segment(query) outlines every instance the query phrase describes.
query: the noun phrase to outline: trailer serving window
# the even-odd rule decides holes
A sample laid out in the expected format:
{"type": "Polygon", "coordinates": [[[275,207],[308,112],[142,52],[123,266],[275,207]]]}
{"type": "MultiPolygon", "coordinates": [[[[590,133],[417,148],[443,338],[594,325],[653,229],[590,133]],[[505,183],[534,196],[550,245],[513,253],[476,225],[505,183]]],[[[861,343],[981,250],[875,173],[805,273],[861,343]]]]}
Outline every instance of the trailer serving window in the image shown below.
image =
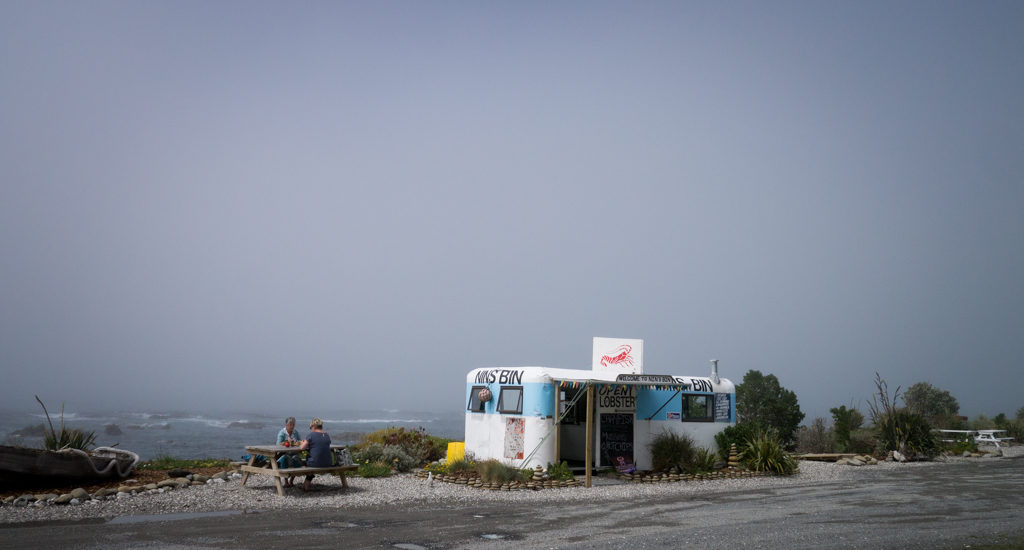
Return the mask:
{"type": "Polygon", "coordinates": [[[499,413],[522,414],[523,390],[523,386],[507,386],[501,388],[497,408],[499,413]]]}
{"type": "Polygon", "coordinates": [[[682,397],[682,421],[687,422],[710,422],[714,421],[713,395],[702,395],[684,394],[682,397]]]}
{"type": "Polygon", "coordinates": [[[472,412],[485,412],[485,402],[481,401],[479,392],[487,386],[473,386],[470,393],[469,403],[466,409],[472,412]]]}

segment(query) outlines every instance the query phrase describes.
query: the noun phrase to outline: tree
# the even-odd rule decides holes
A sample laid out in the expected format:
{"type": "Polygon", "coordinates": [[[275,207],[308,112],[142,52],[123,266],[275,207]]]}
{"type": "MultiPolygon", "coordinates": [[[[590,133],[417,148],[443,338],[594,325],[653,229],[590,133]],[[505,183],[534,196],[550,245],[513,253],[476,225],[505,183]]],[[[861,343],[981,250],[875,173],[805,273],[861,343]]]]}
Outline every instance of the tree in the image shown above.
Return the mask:
{"type": "Polygon", "coordinates": [[[738,422],[754,421],[778,431],[781,440],[788,445],[792,442],[793,435],[805,415],[800,409],[795,393],[781,386],[776,376],[771,374],[765,375],[756,370],[750,370],[745,374],[742,382],[736,388],[736,403],[738,422]]]}
{"type": "Polygon", "coordinates": [[[949,391],[939,389],[926,382],[918,382],[906,390],[903,396],[905,404],[910,411],[921,415],[940,425],[947,424],[959,411],[959,405],[955,397],[951,395],[949,391]]]}
{"type": "Polygon", "coordinates": [[[1024,406],[1023,406],[1016,411],[1016,419],[1019,420],[1024,421],[1024,406]]]}
{"type": "Polygon", "coordinates": [[[864,416],[856,409],[852,407],[849,409],[844,405],[837,408],[830,409],[834,420],[834,430],[836,442],[844,452],[849,445],[851,433],[861,427],[864,421],[864,416]]]}

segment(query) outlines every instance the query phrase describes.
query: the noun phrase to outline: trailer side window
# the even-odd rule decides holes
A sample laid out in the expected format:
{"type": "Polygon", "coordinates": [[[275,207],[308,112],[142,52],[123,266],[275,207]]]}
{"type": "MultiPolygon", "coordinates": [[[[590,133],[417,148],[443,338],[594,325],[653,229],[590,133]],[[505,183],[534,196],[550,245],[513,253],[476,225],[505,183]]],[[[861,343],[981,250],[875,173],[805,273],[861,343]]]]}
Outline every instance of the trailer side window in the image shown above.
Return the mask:
{"type": "Polygon", "coordinates": [[[682,420],[685,422],[710,422],[714,420],[713,395],[688,395],[684,394],[682,401],[682,420]]]}
{"type": "Polygon", "coordinates": [[[502,386],[497,406],[498,412],[503,413],[507,413],[522,414],[523,386],[509,386],[504,388],[502,386]]]}
{"type": "Polygon", "coordinates": [[[562,424],[581,424],[585,422],[586,414],[585,400],[575,398],[586,390],[580,388],[568,388],[561,391],[561,397],[560,401],[561,411],[563,414],[568,409],[568,413],[563,417],[562,424]],[[569,405],[575,399],[577,402],[569,409],[569,405]]]}
{"type": "Polygon", "coordinates": [[[480,391],[487,386],[473,386],[470,393],[469,403],[467,409],[472,412],[485,412],[485,402],[480,400],[480,391]]]}

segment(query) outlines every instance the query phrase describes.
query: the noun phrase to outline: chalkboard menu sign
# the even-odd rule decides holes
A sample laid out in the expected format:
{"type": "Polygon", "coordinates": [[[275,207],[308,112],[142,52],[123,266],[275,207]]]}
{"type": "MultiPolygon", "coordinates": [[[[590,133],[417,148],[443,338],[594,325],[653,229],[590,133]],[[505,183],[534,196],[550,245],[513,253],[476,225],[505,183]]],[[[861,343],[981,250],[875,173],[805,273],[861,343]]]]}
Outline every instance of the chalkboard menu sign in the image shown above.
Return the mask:
{"type": "Polygon", "coordinates": [[[631,465],[633,460],[634,440],[633,436],[634,420],[634,414],[600,414],[600,450],[603,460],[603,464],[618,467],[624,464],[631,465]]]}
{"type": "Polygon", "coordinates": [[[715,393],[714,420],[717,422],[729,422],[731,419],[731,394],[725,393],[715,393]]]}

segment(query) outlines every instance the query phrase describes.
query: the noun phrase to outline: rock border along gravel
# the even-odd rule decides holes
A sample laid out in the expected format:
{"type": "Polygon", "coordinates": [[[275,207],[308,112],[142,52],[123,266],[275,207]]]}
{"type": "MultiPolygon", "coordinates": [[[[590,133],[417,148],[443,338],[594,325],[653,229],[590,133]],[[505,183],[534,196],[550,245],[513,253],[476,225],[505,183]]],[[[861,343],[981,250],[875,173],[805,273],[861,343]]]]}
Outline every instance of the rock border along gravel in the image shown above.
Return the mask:
{"type": "Polygon", "coordinates": [[[278,497],[271,477],[251,476],[246,486],[241,486],[239,474],[229,475],[227,480],[185,483],[180,479],[178,488],[151,488],[132,493],[123,492],[100,498],[76,499],[78,504],[57,505],[45,503],[16,506],[9,503],[0,507],[0,523],[9,523],[148,515],[236,511],[258,512],[279,509],[344,509],[417,504],[438,506],[501,502],[539,502],[616,501],[638,497],[672,497],[789,486],[820,482],[870,478],[896,468],[934,467],[942,462],[880,463],[869,468],[853,468],[832,463],[802,461],[795,475],[722,479],[676,483],[628,483],[615,478],[593,477],[593,488],[576,487],[533,491],[486,491],[455,484],[427,480],[412,474],[400,474],[385,478],[349,477],[350,489],[342,489],[340,478],[332,476],[318,476],[311,491],[307,493],[295,488],[278,497]]]}

